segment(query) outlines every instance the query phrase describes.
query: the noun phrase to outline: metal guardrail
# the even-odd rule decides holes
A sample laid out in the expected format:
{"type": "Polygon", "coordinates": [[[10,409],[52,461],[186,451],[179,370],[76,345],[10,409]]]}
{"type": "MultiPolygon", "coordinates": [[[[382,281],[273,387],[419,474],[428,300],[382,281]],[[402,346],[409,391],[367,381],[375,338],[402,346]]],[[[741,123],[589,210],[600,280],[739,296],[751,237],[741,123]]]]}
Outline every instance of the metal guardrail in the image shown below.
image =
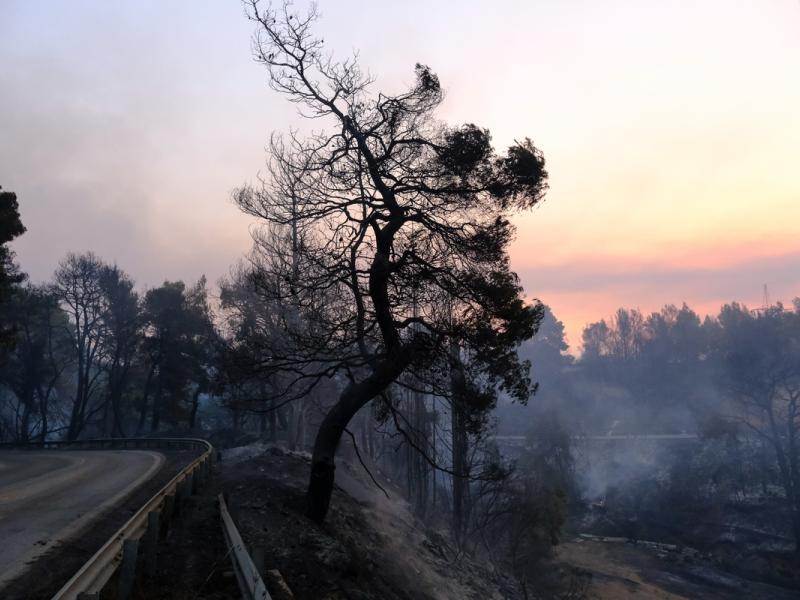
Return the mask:
{"type": "Polygon", "coordinates": [[[198,438],[100,438],[96,439],[69,441],[43,441],[21,442],[0,442],[0,449],[28,449],[32,448],[47,449],[57,449],[68,448],[78,450],[114,450],[169,449],[195,449],[200,450],[204,453],[213,451],[211,444],[205,440],[198,438]]]}
{"type": "Polygon", "coordinates": [[[224,496],[221,493],[218,497],[219,507],[225,541],[244,600],[271,600],[271,596],[267,590],[258,569],[249,554],[227,506],[224,496]]]}
{"type": "Polygon", "coordinates": [[[119,571],[115,599],[125,600],[131,592],[135,575],[140,542],[143,546],[145,573],[152,574],[155,570],[156,549],[162,518],[168,522],[172,515],[186,497],[196,491],[199,484],[209,476],[213,457],[213,447],[205,440],[193,438],[113,438],[67,442],[0,443],[0,448],[62,448],[99,450],[110,449],[197,449],[202,453],[185,467],[142,506],[78,571],[54,596],[52,600],[90,600],[97,597],[115,573],[119,571]]]}

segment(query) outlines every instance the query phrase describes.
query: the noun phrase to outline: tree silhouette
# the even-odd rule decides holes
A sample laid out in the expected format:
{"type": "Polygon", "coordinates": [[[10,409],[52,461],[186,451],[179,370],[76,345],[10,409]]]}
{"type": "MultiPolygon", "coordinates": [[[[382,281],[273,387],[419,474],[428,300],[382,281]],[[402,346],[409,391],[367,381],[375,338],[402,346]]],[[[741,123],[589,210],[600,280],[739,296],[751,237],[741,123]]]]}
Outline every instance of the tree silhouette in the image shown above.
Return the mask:
{"type": "Polygon", "coordinates": [[[104,323],[104,335],[101,350],[101,364],[106,376],[107,397],[105,410],[106,421],[110,424],[107,428],[111,436],[126,436],[123,415],[123,397],[130,383],[132,369],[141,340],[141,327],[139,294],[134,290],[134,282],[118,266],[106,266],[100,274],[99,282],[105,298],[104,323]]]}
{"type": "Polygon", "coordinates": [[[780,478],[791,517],[796,552],[800,554],[800,337],[800,312],[786,310],[779,304],[755,315],[744,306],[734,303],[722,307],[719,317],[720,335],[717,341],[723,372],[723,379],[738,406],[738,420],[750,431],[756,433],[774,452],[780,478]]]}
{"type": "Polygon", "coordinates": [[[531,388],[526,365],[518,360],[515,346],[533,335],[541,314],[541,306],[524,302],[517,276],[510,270],[507,248],[515,232],[508,215],[539,203],[547,187],[543,156],[528,139],[513,145],[503,157],[494,152],[488,131],[472,124],[447,128],[433,117],[443,97],[438,77],[429,67],[417,64],[413,86],[399,94],[371,93],[373,79],[362,71],[355,57],[337,63],[323,52],[323,40],[313,37],[314,8],[304,16],[294,15],[286,5],[281,10],[263,9],[256,0],[247,3],[248,15],[258,27],[254,43],[256,59],[268,69],[270,86],[296,104],[303,116],[330,124],[332,131],[272,138],[268,179],[261,188],[242,187],[234,197],[243,211],[267,221],[268,233],[259,237],[261,291],[296,309],[285,312],[283,326],[292,342],[260,359],[263,367],[292,374],[287,387],[295,397],[315,387],[323,378],[337,376],[347,383],[322,420],[314,445],[309,488],[309,517],[322,522],[327,512],[334,479],[334,455],[343,432],[356,412],[374,398],[382,398],[387,410],[393,409],[387,389],[405,372],[414,375],[401,383],[433,393],[450,396],[450,370],[459,362],[465,378],[456,395],[475,426],[494,401],[497,387],[526,402],[531,388]],[[275,242],[292,237],[293,244],[275,242]]]}
{"type": "Polygon", "coordinates": [[[181,420],[191,421],[196,414],[197,395],[193,397],[192,405],[188,406],[186,402],[192,385],[204,391],[209,385],[211,353],[209,349],[215,342],[215,332],[207,301],[206,282],[204,276],[194,286],[187,288],[183,281],[165,282],[162,286],[150,290],[145,294],[143,315],[144,335],[143,349],[150,363],[149,375],[141,408],[139,430],[143,429],[152,385],[152,407],[150,415],[150,431],[157,432],[163,420],[167,420],[174,428],[181,420]]]}
{"type": "Polygon", "coordinates": [[[70,318],[71,324],[69,331],[71,335],[76,367],[76,385],[75,398],[70,412],[67,439],[73,440],[79,437],[90,417],[100,409],[95,400],[101,381],[100,359],[105,332],[105,302],[104,291],[101,282],[106,266],[98,256],[91,252],[78,255],[70,252],[60,263],[55,272],[52,289],[70,318]]]}
{"type": "MultiPolygon", "coordinates": [[[[3,191],[0,186],[0,304],[7,302],[13,285],[20,282],[23,278],[13,261],[13,252],[8,248],[7,244],[24,233],[26,229],[21,222],[16,194],[12,192],[3,191]]],[[[13,343],[14,335],[14,328],[3,322],[0,326],[0,362],[4,359],[5,353],[13,343]]]]}
{"type": "Polygon", "coordinates": [[[50,431],[50,419],[62,375],[70,365],[71,348],[67,316],[58,306],[58,300],[46,287],[16,286],[7,302],[0,305],[0,320],[13,326],[16,331],[14,347],[0,366],[0,384],[13,392],[15,403],[13,433],[16,440],[27,441],[34,435],[44,440],[50,431]]]}

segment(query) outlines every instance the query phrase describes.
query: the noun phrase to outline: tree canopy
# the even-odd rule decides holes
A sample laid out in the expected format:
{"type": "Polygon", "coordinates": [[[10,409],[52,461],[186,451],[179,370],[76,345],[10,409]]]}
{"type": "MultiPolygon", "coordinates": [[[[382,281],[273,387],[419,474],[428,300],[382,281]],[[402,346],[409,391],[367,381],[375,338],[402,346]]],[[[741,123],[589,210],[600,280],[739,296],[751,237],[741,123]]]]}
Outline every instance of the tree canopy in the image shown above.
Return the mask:
{"type": "Polygon", "coordinates": [[[451,396],[450,368],[459,361],[465,378],[458,396],[465,406],[481,412],[492,406],[498,388],[525,402],[531,389],[526,364],[517,360],[516,345],[533,335],[542,314],[541,306],[525,302],[517,276],[510,269],[507,248],[515,232],[509,215],[542,201],[547,175],[542,154],[527,137],[500,155],[494,150],[489,132],[475,124],[447,127],[433,116],[443,97],[438,77],[428,66],[416,64],[414,82],[407,91],[391,95],[373,90],[374,80],[362,70],[355,57],[337,63],[324,52],[323,41],[312,33],[315,9],[302,16],[293,14],[288,6],[275,11],[256,1],[248,3],[248,15],[256,24],[255,51],[257,60],[268,69],[270,86],[297,105],[303,115],[332,127],[305,137],[274,135],[270,146],[269,177],[261,188],[243,187],[235,197],[244,212],[263,219],[268,225],[256,239],[262,292],[296,309],[286,313],[285,328],[293,342],[281,353],[271,353],[264,367],[293,373],[304,392],[323,376],[344,375],[350,382],[319,428],[312,467],[310,516],[324,519],[333,480],[333,456],[343,429],[358,409],[377,396],[386,399],[390,384],[409,385],[443,396],[451,396]],[[398,381],[404,371],[412,376],[398,381]]]}

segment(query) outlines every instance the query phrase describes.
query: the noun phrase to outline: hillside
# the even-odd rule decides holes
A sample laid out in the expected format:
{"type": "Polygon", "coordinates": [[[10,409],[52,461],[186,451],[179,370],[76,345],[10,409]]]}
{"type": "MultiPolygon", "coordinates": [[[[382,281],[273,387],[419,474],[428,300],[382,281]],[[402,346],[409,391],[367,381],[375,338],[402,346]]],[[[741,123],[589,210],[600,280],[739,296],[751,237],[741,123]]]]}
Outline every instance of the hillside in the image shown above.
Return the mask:
{"type": "Polygon", "coordinates": [[[457,554],[444,534],[428,529],[411,514],[408,504],[389,481],[381,481],[388,497],[371,482],[361,466],[342,460],[337,469],[337,484],[327,522],[321,528],[303,516],[305,490],[309,468],[307,456],[258,445],[224,452],[221,468],[222,486],[227,489],[238,514],[237,519],[245,542],[252,548],[263,547],[266,569],[278,569],[298,600],[451,600],[516,598],[511,582],[494,574],[490,568],[457,554]]]}

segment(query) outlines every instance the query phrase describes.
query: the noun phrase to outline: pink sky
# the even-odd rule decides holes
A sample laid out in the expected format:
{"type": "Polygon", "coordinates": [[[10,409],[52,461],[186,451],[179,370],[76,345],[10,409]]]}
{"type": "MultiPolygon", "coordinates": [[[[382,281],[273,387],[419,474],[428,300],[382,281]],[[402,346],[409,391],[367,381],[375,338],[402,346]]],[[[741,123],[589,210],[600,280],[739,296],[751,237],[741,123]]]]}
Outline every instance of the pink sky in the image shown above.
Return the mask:
{"type": "MultiPolygon", "coordinates": [[[[800,296],[800,4],[796,0],[620,1],[372,2],[324,0],[320,31],[336,52],[357,48],[381,87],[393,92],[412,79],[413,64],[424,61],[438,72],[448,96],[440,116],[451,123],[470,121],[490,128],[499,147],[529,135],[545,153],[552,181],[546,203],[518,219],[519,233],[511,254],[528,293],[547,302],[566,324],[571,344],[579,343],[581,327],[623,306],[654,310],[664,304],[685,302],[705,312],[733,299],[759,304],[765,282],[776,300],[800,296]]],[[[248,223],[229,202],[230,189],[257,176],[268,134],[297,124],[294,109],[267,89],[263,71],[250,60],[249,27],[238,2],[163,2],[111,3],[94,0],[66,3],[1,3],[0,186],[18,192],[28,233],[15,245],[21,264],[37,280],[47,279],[66,251],[92,249],[128,270],[143,287],[169,279],[195,279],[204,273],[214,282],[249,246],[248,223]]]]}

